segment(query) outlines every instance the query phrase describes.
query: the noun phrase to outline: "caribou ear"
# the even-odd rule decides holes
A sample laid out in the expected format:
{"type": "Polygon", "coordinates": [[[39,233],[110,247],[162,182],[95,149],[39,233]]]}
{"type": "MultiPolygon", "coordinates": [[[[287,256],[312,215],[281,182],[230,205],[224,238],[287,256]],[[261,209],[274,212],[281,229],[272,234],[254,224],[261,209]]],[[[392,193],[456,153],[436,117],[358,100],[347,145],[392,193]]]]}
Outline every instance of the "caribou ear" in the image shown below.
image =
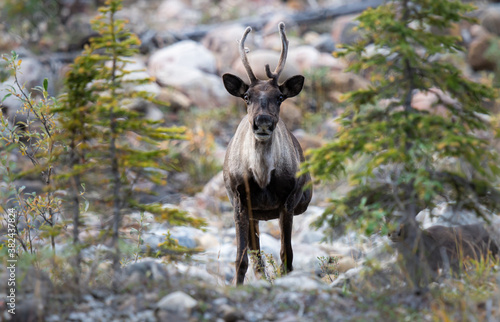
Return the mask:
{"type": "Polygon", "coordinates": [[[300,93],[303,87],[304,81],[304,77],[301,75],[296,75],[286,80],[283,84],[279,86],[279,88],[283,95],[285,95],[287,98],[296,96],[300,93]]]}
{"type": "Polygon", "coordinates": [[[245,84],[243,80],[236,76],[228,73],[227,73],[222,76],[224,85],[227,91],[232,95],[238,97],[243,97],[244,95],[247,91],[249,87],[247,84],[245,84]]]}

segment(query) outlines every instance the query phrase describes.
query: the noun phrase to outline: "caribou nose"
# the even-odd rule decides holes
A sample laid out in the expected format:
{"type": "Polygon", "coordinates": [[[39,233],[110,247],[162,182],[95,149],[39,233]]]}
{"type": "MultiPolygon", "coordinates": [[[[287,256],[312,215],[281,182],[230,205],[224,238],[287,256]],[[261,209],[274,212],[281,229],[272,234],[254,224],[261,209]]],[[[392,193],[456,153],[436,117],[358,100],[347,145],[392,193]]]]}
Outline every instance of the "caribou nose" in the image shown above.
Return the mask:
{"type": "Polygon", "coordinates": [[[254,120],[253,130],[256,131],[272,131],[274,130],[274,126],[272,117],[269,115],[258,115],[254,120]]]}

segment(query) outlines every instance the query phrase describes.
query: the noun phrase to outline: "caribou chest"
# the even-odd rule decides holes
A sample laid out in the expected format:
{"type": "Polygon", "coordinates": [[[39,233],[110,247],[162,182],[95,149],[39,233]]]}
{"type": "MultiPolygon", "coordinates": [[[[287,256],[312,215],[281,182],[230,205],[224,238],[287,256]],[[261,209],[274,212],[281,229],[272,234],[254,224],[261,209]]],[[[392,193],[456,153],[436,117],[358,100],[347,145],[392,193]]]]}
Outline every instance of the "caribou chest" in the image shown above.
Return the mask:
{"type": "Polygon", "coordinates": [[[286,148],[291,145],[288,141],[287,131],[284,124],[280,119],[270,141],[260,142],[255,139],[250,125],[246,116],[241,122],[230,145],[229,168],[234,169],[240,169],[238,171],[243,178],[248,175],[252,176],[255,181],[262,190],[270,183],[273,170],[278,171],[280,173],[289,173],[294,175],[297,170],[293,167],[297,165],[297,157],[294,152],[286,148]]]}

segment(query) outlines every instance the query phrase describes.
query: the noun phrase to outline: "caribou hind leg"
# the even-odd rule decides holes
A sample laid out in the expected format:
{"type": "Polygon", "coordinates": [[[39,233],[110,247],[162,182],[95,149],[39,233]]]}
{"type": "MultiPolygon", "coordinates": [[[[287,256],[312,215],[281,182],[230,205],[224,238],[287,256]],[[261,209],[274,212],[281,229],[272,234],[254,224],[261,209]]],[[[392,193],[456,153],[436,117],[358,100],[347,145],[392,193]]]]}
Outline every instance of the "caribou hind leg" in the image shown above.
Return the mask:
{"type": "Polygon", "coordinates": [[[279,223],[281,234],[281,249],[280,253],[281,261],[281,270],[282,274],[286,274],[294,269],[292,264],[293,258],[293,254],[291,242],[292,231],[293,217],[293,213],[290,213],[284,210],[280,211],[279,223]]]}

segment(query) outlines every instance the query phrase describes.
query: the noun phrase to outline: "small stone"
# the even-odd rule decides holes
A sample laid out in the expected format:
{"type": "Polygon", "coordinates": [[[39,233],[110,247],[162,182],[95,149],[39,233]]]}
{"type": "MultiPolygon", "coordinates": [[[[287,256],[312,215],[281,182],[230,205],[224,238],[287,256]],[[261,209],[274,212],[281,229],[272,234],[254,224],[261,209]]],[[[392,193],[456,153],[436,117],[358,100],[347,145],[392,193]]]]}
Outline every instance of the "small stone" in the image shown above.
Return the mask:
{"type": "Polygon", "coordinates": [[[135,312],[137,309],[137,299],[135,296],[131,295],[130,295],[125,298],[125,300],[120,305],[118,308],[118,310],[124,312],[128,311],[135,312]]]}
{"type": "Polygon", "coordinates": [[[157,72],[169,66],[181,66],[187,68],[192,68],[212,74],[216,73],[216,61],[214,55],[202,45],[196,42],[190,40],[186,40],[158,50],[151,55],[148,65],[149,70],[153,76],[157,76],[157,72]]]}
{"type": "MultiPolygon", "coordinates": [[[[244,27],[239,24],[235,24],[231,25],[226,25],[214,29],[208,32],[201,43],[215,55],[217,63],[217,69],[223,73],[228,71],[228,62],[232,62],[239,58],[239,51],[235,40],[240,39],[245,30],[244,27]]],[[[251,43],[252,39],[248,39],[246,45],[252,48],[254,44],[251,43]]]]}
{"type": "Polygon", "coordinates": [[[183,315],[182,316],[176,313],[171,312],[162,310],[157,310],[155,313],[156,321],[172,321],[181,322],[188,321],[188,317],[183,315]]]}
{"type": "Polygon", "coordinates": [[[352,39],[346,39],[347,33],[348,30],[352,31],[352,27],[356,24],[355,18],[356,20],[357,15],[344,15],[337,18],[333,21],[331,31],[331,37],[335,43],[343,43],[352,39]]]}
{"type": "Polygon", "coordinates": [[[356,261],[352,258],[348,256],[344,257],[343,257],[338,260],[337,268],[340,273],[346,272],[347,271],[351,269],[356,267],[357,265],[356,261]]]}
{"type": "Polygon", "coordinates": [[[331,88],[332,90],[337,91],[343,93],[363,89],[367,89],[370,83],[359,75],[349,72],[345,72],[333,70],[325,76],[325,80],[327,88],[331,88]]]}
{"type": "Polygon", "coordinates": [[[47,297],[42,298],[33,294],[30,294],[21,299],[16,304],[15,311],[15,315],[11,315],[10,321],[37,321],[42,320],[48,307],[42,302],[46,301],[47,297]]]}
{"type": "Polygon", "coordinates": [[[202,235],[202,231],[191,227],[177,226],[170,229],[170,235],[172,239],[177,240],[180,246],[188,248],[196,248],[198,245],[196,239],[202,235]]]}
{"type": "Polygon", "coordinates": [[[349,284],[351,280],[351,279],[355,279],[360,273],[362,271],[362,267],[358,266],[349,270],[344,273],[340,274],[330,285],[332,288],[337,287],[341,288],[344,284],[349,284]]]}
{"type": "Polygon", "coordinates": [[[165,88],[161,88],[160,92],[157,98],[160,101],[169,103],[169,108],[175,111],[178,110],[185,110],[190,107],[192,103],[190,99],[186,95],[181,92],[169,87],[165,88]]]}
{"type": "Polygon", "coordinates": [[[467,60],[472,69],[476,71],[483,70],[488,70],[493,71],[496,67],[496,62],[490,58],[485,56],[485,52],[487,51],[491,44],[493,40],[493,35],[487,33],[478,37],[471,42],[468,53],[467,60]]]}
{"type": "Polygon", "coordinates": [[[157,306],[159,309],[183,316],[189,316],[192,310],[197,306],[198,302],[190,296],[185,293],[181,291],[177,291],[167,295],[160,300],[157,304],[157,306]]]}
{"type": "Polygon", "coordinates": [[[486,11],[481,19],[481,25],[489,32],[494,35],[499,36],[500,36],[500,10],[496,8],[495,9],[491,8],[492,9],[486,11]]]}
{"type": "Polygon", "coordinates": [[[330,34],[324,34],[317,36],[319,37],[315,39],[310,43],[313,47],[321,52],[322,52],[330,54],[335,51],[336,51],[336,44],[330,34]]]}
{"type": "Polygon", "coordinates": [[[249,311],[245,313],[244,318],[245,320],[253,322],[262,321],[264,317],[263,313],[259,312],[251,311],[249,311]]]}
{"type": "Polygon", "coordinates": [[[218,298],[214,300],[213,300],[212,304],[215,306],[219,306],[224,305],[228,303],[228,299],[223,297],[219,298],[218,298]]]}
{"type": "Polygon", "coordinates": [[[298,291],[309,291],[320,290],[326,288],[326,285],[319,280],[311,276],[307,275],[303,273],[296,272],[292,272],[292,273],[284,277],[275,280],[274,285],[277,286],[298,291]]]}
{"type": "Polygon", "coordinates": [[[244,317],[243,313],[238,310],[237,309],[226,304],[222,304],[218,309],[218,312],[224,321],[228,322],[232,322],[240,320],[242,320],[244,317]]]}
{"type": "Polygon", "coordinates": [[[168,281],[169,279],[169,275],[164,264],[159,263],[152,260],[145,260],[130,265],[124,268],[123,273],[120,277],[123,279],[122,286],[123,289],[134,289],[147,286],[152,283],[156,284],[168,281]]]}
{"type": "Polygon", "coordinates": [[[159,297],[158,293],[154,292],[144,293],[144,300],[148,302],[157,302],[159,297]]]}

